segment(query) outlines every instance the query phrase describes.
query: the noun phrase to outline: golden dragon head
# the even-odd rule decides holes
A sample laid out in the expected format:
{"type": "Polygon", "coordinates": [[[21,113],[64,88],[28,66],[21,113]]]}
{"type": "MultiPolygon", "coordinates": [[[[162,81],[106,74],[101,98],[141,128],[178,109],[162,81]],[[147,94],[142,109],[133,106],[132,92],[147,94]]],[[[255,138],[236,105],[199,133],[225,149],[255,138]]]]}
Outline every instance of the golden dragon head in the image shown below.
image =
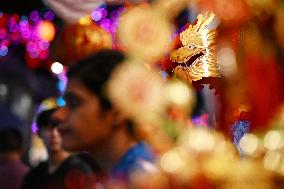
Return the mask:
{"type": "Polygon", "coordinates": [[[216,57],[215,46],[216,38],[217,34],[216,30],[212,29],[210,30],[206,28],[208,24],[212,21],[215,15],[212,13],[205,13],[204,15],[200,14],[197,17],[197,22],[195,25],[191,25],[184,31],[180,35],[180,39],[182,43],[182,47],[172,52],[170,56],[171,61],[176,63],[176,66],[173,71],[176,76],[185,81],[191,83],[194,81],[200,80],[204,77],[217,77],[220,75],[216,57]]]}

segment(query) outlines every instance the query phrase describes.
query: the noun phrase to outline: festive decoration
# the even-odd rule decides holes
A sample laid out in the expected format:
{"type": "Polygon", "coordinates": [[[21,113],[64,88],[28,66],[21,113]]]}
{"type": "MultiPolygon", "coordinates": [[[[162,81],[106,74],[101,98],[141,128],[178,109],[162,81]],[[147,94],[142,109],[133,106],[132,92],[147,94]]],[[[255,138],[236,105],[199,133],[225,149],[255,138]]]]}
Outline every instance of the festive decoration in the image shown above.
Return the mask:
{"type": "Polygon", "coordinates": [[[65,27],[59,37],[59,39],[56,43],[54,47],[53,55],[55,60],[60,62],[64,64],[69,64],[85,57],[103,48],[112,48],[112,44],[113,46],[111,35],[102,28],[93,22],[90,17],[86,17],[81,19],[79,23],[68,25],[65,27]]]}
{"type": "Polygon", "coordinates": [[[55,28],[53,24],[49,21],[42,21],[37,27],[38,32],[38,36],[44,41],[45,41],[49,42],[53,40],[55,36],[55,28]]]}
{"type": "Polygon", "coordinates": [[[169,40],[172,34],[172,27],[170,23],[162,13],[160,10],[153,9],[146,6],[144,7],[135,7],[128,10],[121,16],[120,20],[120,24],[118,28],[118,38],[120,42],[129,54],[136,57],[141,58],[151,63],[158,59],[166,53],[169,49],[169,40]]]}
{"type": "Polygon", "coordinates": [[[180,39],[182,43],[183,47],[176,50],[171,53],[171,61],[178,63],[173,72],[180,78],[190,83],[201,79],[204,77],[218,77],[219,75],[218,67],[215,50],[216,31],[206,29],[206,26],[212,21],[214,17],[214,13],[206,13],[206,14],[198,16],[197,24],[193,26],[189,25],[187,29],[180,34],[180,39]]]}
{"type": "MultiPolygon", "coordinates": [[[[112,35],[114,41],[115,43],[116,37],[116,32],[118,25],[119,21],[119,17],[123,12],[125,9],[124,7],[120,7],[108,13],[106,8],[100,8],[93,11],[91,15],[92,19],[99,25],[108,32],[112,35]]],[[[117,45],[116,42],[115,45],[117,45]]]]}
{"type": "Polygon", "coordinates": [[[237,120],[239,121],[235,121],[232,127],[233,143],[237,146],[237,150],[238,149],[240,154],[242,154],[242,150],[239,145],[239,143],[242,137],[247,133],[248,133],[249,129],[249,125],[250,125],[249,121],[245,120],[237,120]]]}
{"type": "Polygon", "coordinates": [[[164,102],[162,89],[164,84],[163,84],[162,80],[158,74],[152,70],[147,69],[142,63],[131,62],[129,63],[125,63],[116,70],[111,79],[108,86],[109,95],[114,104],[139,124],[152,123],[156,124],[159,120],[164,109],[164,102]]]}

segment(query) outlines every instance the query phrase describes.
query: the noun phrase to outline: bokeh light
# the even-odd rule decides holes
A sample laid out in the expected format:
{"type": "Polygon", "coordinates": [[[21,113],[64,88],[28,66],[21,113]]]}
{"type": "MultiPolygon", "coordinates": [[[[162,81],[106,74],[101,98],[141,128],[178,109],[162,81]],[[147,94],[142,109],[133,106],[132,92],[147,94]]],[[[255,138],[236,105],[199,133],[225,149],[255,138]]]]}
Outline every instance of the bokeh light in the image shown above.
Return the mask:
{"type": "Polygon", "coordinates": [[[57,103],[59,107],[61,107],[65,105],[67,103],[65,101],[62,97],[58,97],[57,99],[57,103]]]}
{"type": "Polygon", "coordinates": [[[8,88],[6,84],[2,84],[1,82],[0,87],[0,98],[5,97],[8,93],[8,88]]]}
{"type": "Polygon", "coordinates": [[[47,41],[49,42],[53,40],[55,36],[55,27],[53,23],[49,21],[43,21],[39,23],[37,27],[38,27],[38,35],[42,40],[47,41]]]}
{"type": "Polygon", "coordinates": [[[8,53],[8,47],[3,45],[1,45],[0,48],[0,56],[6,56],[8,53]]]}
{"type": "Polygon", "coordinates": [[[88,16],[85,16],[79,19],[79,23],[82,25],[90,25],[92,23],[92,19],[88,16]]]}
{"type": "Polygon", "coordinates": [[[280,148],[281,147],[282,139],[281,133],[277,131],[268,131],[264,138],[264,147],[265,147],[270,150],[275,150],[280,148]]]}
{"type": "Polygon", "coordinates": [[[253,134],[246,134],[241,138],[240,142],[240,146],[242,151],[246,154],[251,155],[255,153],[258,147],[259,143],[259,141],[257,137],[253,134]]]}
{"type": "Polygon", "coordinates": [[[161,168],[167,172],[173,173],[177,172],[181,170],[185,167],[186,162],[185,159],[186,153],[181,149],[175,149],[168,152],[163,155],[160,161],[161,168]]]}
{"type": "Polygon", "coordinates": [[[63,72],[63,68],[64,68],[62,64],[58,62],[54,62],[51,66],[51,71],[56,74],[59,74],[63,72]]]}
{"type": "Polygon", "coordinates": [[[189,105],[189,102],[192,101],[193,97],[193,93],[192,91],[185,83],[176,81],[175,82],[171,82],[167,84],[166,91],[167,97],[169,102],[178,105],[189,105]]]}
{"type": "Polygon", "coordinates": [[[36,11],[32,11],[29,16],[30,19],[33,20],[38,17],[39,17],[39,13],[36,11]]]}
{"type": "Polygon", "coordinates": [[[230,77],[237,72],[237,64],[234,51],[231,48],[227,47],[223,47],[217,52],[218,62],[220,66],[220,70],[221,74],[225,76],[226,77],[230,77]]]}
{"type": "Polygon", "coordinates": [[[44,18],[47,20],[52,21],[54,18],[54,13],[50,11],[48,11],[44,14],[44,18]]]}
{"type": "Polygon", "coordinates": [[[274,171],[278,169],[281,159],[281,154],[278,152],[272,151],[270,152],[269,152],[265,155],[263,163],[264,168],[268,170],[274,171]]]}
{"type": "Polygon", "coordinates": [[[193,149],[197,151],[204,152],[212,150],[215,144],[215,140],[213,134],[208,130],[204,128],[195,128],[189,131],[188,140],[189,146],[193,149]]]}

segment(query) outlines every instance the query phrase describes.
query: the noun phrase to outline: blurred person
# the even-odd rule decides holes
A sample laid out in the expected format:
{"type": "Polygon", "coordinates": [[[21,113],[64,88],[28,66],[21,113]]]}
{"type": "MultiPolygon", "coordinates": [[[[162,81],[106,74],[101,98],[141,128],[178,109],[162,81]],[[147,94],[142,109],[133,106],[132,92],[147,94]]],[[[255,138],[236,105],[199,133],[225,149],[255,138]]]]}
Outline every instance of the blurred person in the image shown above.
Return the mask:
{"type": "Polygon", "coordinates": [[[62,144],[64,149],[74,151],[83,150],[89,152],[107,175],[110,180],[118,180],[128,183],[130,175],[132,171],[143,170],[143,165],[154,161],[154,154],[148,145],[144,142],[136,138],[134,126],[121,112],[114,107],[107,97],[105,89],[106,83],[111,76],[112,72],[124,61],[124,56],[120,51],[112,50],[102,50],[85,59],[78,62],[71,67],[67,74],[69,80],[67,86],[64,96],[67,105],[60,108],[55,112],[54,117],[59,123],[59,130],[62,136],[62,144]]]}
{"type": "Polygon", "coordinates": [[[90,188],[91,183],[92,171],[88,164],[81,159],[74,155],[72,155],[68,152],[62,149],[61,144],[61,137],[59,133],[57,128],[57,124],[52,117],[52,115],[57,108],[52,108],[41,112],[37,115],[36,122],[38,129],[38,133],[44,144],[47,149],[48,155],[49,157],[47,161],[42,162],[34,168],[32,168],[23,180],[22,189],[81,189],[90,188]]]}
{"type": "Polygon", "coordinates": [[[3,189],[19,189],[21,185],[23,178],[27,172],[29,167],[25,165],[21,160],[23,149],[23,138],[22,134],[20,130],[9,126],[9,127],[1,129],[0,132],[0,184],[0,188],[3,189]]]}

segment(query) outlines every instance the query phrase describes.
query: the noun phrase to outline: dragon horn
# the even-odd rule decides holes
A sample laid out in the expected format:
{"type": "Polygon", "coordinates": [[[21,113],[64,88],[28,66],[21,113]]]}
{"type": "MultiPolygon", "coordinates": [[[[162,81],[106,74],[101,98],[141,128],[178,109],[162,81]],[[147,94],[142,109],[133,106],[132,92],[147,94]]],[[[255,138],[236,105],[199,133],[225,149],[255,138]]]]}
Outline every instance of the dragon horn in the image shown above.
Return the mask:
{"type": "Polygon", "coordinates": [[[215,16],[216,15],[212,12],[208,13],[210,12],[206,12],[204,15],[200,14],[197,17],[198,21],[197,19],[197,24],[193,27],[195,27],[195,31],[198,32],[198,31],[203,29],[212,21],[215,16]]]}

